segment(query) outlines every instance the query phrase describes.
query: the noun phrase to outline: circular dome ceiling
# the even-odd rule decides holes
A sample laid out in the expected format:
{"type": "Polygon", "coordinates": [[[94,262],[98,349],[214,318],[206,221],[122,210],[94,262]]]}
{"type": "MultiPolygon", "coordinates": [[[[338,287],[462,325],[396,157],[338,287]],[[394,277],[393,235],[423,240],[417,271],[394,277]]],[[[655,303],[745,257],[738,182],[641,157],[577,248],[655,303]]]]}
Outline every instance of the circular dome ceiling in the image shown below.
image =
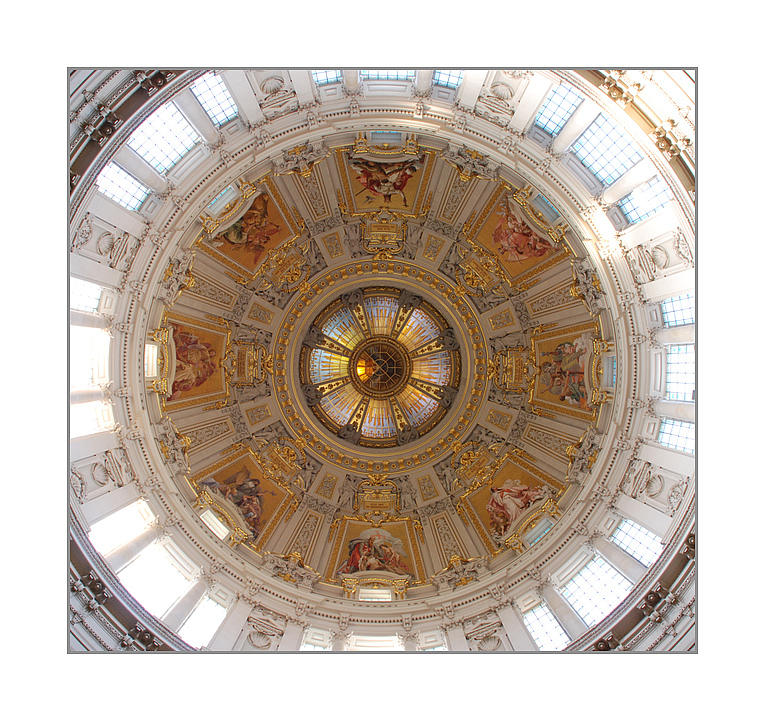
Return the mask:
{"type": "Polygon", "coordinates": [[[405,445],[425,435],[441,421],[452,403],[459,386],[460,372],[460,350],[454,331],[432,305],[408,291],[389,287],[371,287],[345,293],[327,306],[313,322],[303,343],[300,361],[300,379],[307,404],[325,426],[343,440],[358,445],[379,448],[405,445]]]}
{"type": "MultiPolygon", "coordinates": [[[[161,177],[124,143],[146,117],[124,125],[116,160],[151,185],[135,210],[94,189],[94,177],[75,191],[73,252],[82,257],[82,275],[96,267],[122,293],[117,313],[125,347],[116,356],[123,387],[117,419],[142,491],[175,530],[182,554],[218,569],[234,595],[256,578],[275,609],[293,596],[335,618],[371,572],[376,583],[395,582],[396,600],[423,601],[416,613],[434,615],[429,599],[505,596],[490,581],[528,590],[557,553],[569,560],[577,522],[605,518],[596,481],[618,487],[629,461],[623,451],[639,433],[635,396],[647,393],[648,382],[636,359],[642,324],[631,317],[638,297],[626,279],[648,267],[654,280],[689,256],[681,233],[655,242],[659,249],[622,259],[625,214],[607,194],[614,185],[626,194],[631,186],[622,177],[609,186],[556,146],[556,135],[532,122],[548,93],[566,79],[578,88],[586,112],[571,110],[571,126],[584,123],[598,103],[612,102],[574,75],[498,70],[475,74],[463,91],[432,87],[428,96],[389,95],[391,82],[365,81],[364,88],[309,86],[309,71],[287,71],[278,87],[259,71],[226,71],[241,115],[208,124],[189,86],[202,74],[191,73],[161,100],[182,110],[204,138],[161,177]],[[361,564],[362,539],[377,558],[361,564]],[[468,98],[474,110],[468,113],[455,98],[468,98]]],[[[657,508],[672,484],[664,483],[651,502],[657,508]]],[[[656,153],[640,141],[646,159],[656,153]]],[[[670,182],[661,162],[657,177],[670,182]]]]}

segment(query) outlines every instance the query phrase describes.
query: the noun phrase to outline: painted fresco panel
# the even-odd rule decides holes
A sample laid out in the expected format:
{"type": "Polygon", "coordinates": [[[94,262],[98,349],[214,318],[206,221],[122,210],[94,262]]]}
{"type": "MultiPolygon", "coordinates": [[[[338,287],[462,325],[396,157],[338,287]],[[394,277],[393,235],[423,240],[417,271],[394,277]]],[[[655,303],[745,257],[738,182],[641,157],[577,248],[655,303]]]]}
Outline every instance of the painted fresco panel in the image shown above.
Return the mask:
{"type": "Polygon", "coordinates": [[[167,325],[171,341],[169,350],[174,364],[174,369],[168,390],[167,403],[209,398],[226,393],[225,373],[220,363],[225,355],[229,331],[225,329],[190,318],[176,316],[167,318],[167,325]]]}
{"type": "Polygon", "coordinates": [[[510,461],[506,461],[495,473],[489,483],[481,486],[468,495],[466,499],[484,531],[496,541],[506,537],[517,527],[520,519],[528,515],[528,511],[541,506],[551,491],[544,482],[527,470],[510,461]]]}
{"type": "Polygon", "coordinates": [[[557,255],[565,253],[565,249],[553,242],[549,236],[515,199],[510,191],[505,191],[494,200],[483,224],[475,237],[476,242],[497,255],[501,264],[510,277],[517,277],[526,273],[557,255]]]}
{"type": "Polygon", "coordinates": [[[219,232],[210,239],[203,241],[203,245],[213,249],[223,257],[252,274],[259,263],[268,252],[293,236],[290,225],[280,211],[278,205],[269,193],[264,192],[254,198],[242,218],[224,230],[219,232]]]}
{"type": "Polygon", "coordinates": [[[535,377],[531,402],[556,410],[556,406],[570,415],[575,415],[590,419],[595,411],[592,401],[593,386],[592,382],[593,342],[596,334],[594,325],[585,325],[570,330],[562,329],[546,333],[534,340],[535,361],[538,371],[535,377]]]}
{"type": "Polygon", "coordinates": [[[266,477],[251,455],[247,455],[213,473],[199,484],[200,489],[209,492],[223,510],[228,512],[252,534],[253,540],[257,538],[266,527],[288,495],[287,491],[266,477]]]}
{"type": "Polygon", "coordinates": [[[422,185],[429,175],[428,166],[432,158],[426,151],[418,156],[412,155],[407,156],[397,155],[394,159],[368,154],[362,155],[345,151],[339,154],[338,161],[347,184],[348,202],[353,214],[359,214],[378,211],[384,208],[390,211],[410,214],[414,212],[423,193],[422,185]]]}
{"type": "Polygon", "coordinates": [[[333,574],[334,579],[346,574],[353,574],[368,571],[387,572],[412,578],[416,578],[416,568],[410,545],[406,524],[402,522],[385,523],[380,527],[374,527],[371,523],[360,521],[348,521],[333,574]]]}

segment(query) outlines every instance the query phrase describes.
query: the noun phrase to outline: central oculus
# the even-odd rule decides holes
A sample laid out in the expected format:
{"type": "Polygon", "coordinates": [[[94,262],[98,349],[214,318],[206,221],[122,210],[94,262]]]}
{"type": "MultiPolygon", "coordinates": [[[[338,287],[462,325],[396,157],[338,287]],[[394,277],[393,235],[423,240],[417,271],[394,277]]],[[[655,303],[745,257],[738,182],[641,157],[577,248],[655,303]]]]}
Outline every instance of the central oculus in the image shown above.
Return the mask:
{"type": "Polygon", "coordinates": [[[405,347],[393,339],[373,337],[359,344],[352,354],[350,361],[350,380],[361,394],[376,398],[387,398],[393,396],[406,386],[411,376],[412,363],[405,347]]]}
{"type": "Polygon", "coordinates": [[[301,385],[306,403],[321,423],[339,438],[351,444],[370,447],[394,447],[413,442],[433,429],[445,416],[456,396],[460,375],[460,349],[454,332],[440,312],[429,302],[408,290],[389,287],[373,287],[350,291],[335,299],[319,312],[302,341],[299,372],[301,385]]]}

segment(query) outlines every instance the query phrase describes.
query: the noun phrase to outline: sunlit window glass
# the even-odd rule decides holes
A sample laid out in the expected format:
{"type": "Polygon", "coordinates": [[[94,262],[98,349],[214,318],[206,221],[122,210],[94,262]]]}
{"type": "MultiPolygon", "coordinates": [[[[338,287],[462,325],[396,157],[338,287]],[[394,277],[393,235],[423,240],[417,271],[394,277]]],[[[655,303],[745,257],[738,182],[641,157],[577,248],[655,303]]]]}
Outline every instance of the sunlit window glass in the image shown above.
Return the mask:
{"type": "Polygon", "coordinates": [[[238,109],[234,100],[221,77],[213,73],[208,73],[197,80],[190,88],[214,124],[219,127],[238,115],[238,109]]]}
{"type": "Polygon", "coordinates": [[[568,85],[562,84],[555,88],[548,97],[535,119],[535,124],[554,136],[559,132],[581,103],[583,99],[581,95],[568,85]]]}
{"type": "Polygon", "coordinates": [[[664,325],[668,327],[695,323],[695,294],[683,294],[685,295],[675,296],[662,301],[661,306],[664,325]]]}
{"type": "Polygon", "coordinates": [[[611,119],[601,114],[596,119],[572,146],[572,151],[587,168],[606,186],[618,178],[643,158],[642,154],[621,129],[617,127],[611,119]]]}
{"type": "Polygon", "coordinates": [[[695,424],[693,423],[671,419],[662,419],[658,437],[658,442],[668,447],[672,448],[693,454],[695,453],[695,424]]]}
{"type": "Polygon", "coordinates": [[[311,70],[314,80],[317,85],[323,85],[341,82],[342,80],[342,72],[339,70],[311,70]]]}
{"type": "Polygon", "coordinates": [[[522,615],[523,621],[539,650],[546,651],[557,651],[563,649],[571,640],[545,603],[541,603],[522,615]]]}
{"type": "Polygon", "coordinates": [[[456,89],[462,81],[464,76],[464,70],[435,70],[433,76],[433,82],[437,85],[454,89],[456,89]]]}
{"type": "Polygon", "coordinates": [[[612,566],[600,557],[595,557],[563,587],[562,593],[585,623],[590,627],[594,626],[613,610],[628,594],[632,587],[630,581],[623,576],[612,566]]]}
{"type": "Polygon", "coordinates": [[[665,207],[671,200],[670,190],[660,178],[656,177],[637,188],[618,203],[627,220],[631,223],[636,223],[649,217],[665,207]]]}
{"type": "Polygon", "coordinates": [[[623,519],[611,536],[611,541],[622,548],[644,565],[649,566],[656,561],[663,549],[661,539],[657,536],[633,521],[628,519],[623,519]]]}
{"type": "Polygon", "coordinates": [[[415,70],[360,70],[360,77],[368,79],[384,79],[407,80],[413,80],[415,75],[415,70]]]}
{"type": "Polygon", "coordinates": [[[148,196],[150,192],[149,188],[141,183],[115,163],[111,162],[104,168],[96,179],[96,183],[99,191],[124,207],[129,210],[137,210],[148,196]]]}
{"type": "Polygon", "coordinates": [[[177,108],[174,103],[169,102],[156,111],[134,131],[128,142],[128,146],[141,156],[160,173],[164,173],[174,165],[201,139],[177,108]]]}
{"type": "Polygon", "coordinates": [[[103,288],[96,284],[76,278],[70,277],[69,283],[70,301],[70,309],[93,313],[97,312],[103,288]]]}
{"type": "Polygon", "coordinates": [[[667,347],[667,363],[666,398],[670,400],[685,401],[695,401],[695,346],[691,344],[686,345],[672,345],[667,347]]]}

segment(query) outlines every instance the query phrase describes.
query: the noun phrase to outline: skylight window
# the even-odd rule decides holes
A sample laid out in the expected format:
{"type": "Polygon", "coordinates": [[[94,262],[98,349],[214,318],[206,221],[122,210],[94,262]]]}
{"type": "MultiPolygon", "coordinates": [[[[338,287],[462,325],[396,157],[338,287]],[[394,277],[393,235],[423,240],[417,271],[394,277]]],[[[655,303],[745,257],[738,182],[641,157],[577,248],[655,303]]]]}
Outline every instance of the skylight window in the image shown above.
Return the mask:
{"type": "Polygon", "coordinates": [[[542,651],[558,651],[566,647],[571,640],[545,603],[541,603],[523,615],[523,620],[537,647],[542,651]]]}
{"type": "Polygon", "coordinates": [[[208,73],[199,78],[190,88],[214,124],[219,127],[238,115],[238,109],[234,100],[222,79],[214,73],[208,73]]]}
{"type": "Polygon", "coordinates": [[[662,419],[658,438],[658,442],[668,447],[672,448],[693,454],[695,453],[695,424],[693,423],[671,419],[662,419]]]}
{"type": "Polygon", "coordinates": [[[169,102],[156,111],[134,131],[128,142],[128,146],[141,156],[160,173],[164,173],[171,168],[201,139],[177,108],[174,103],[169,102]]]}
{"type": "Polygon", "coordinates": [[[456,89],[462,81],[464,76],[464,70],[434,70],[433,80],[434,84],[445,87],[456,89]]]}
{"type": "Polygon", "coordinates": [[[89,538],[94,547],[104,556],[124,544],[134,539],[147,529],[155,517],[145,501],[141,500],[120,509],[99,521],[94,523],[89,534],[89,538]]]}
{"type": "Polygon", "coordinates": [[[568,85],[562,84],[555,88],[548,97],[538,114],[534,122],[539,127],[554,136],[560,131],[576,110],[584,98],[568,85]]]}
{"type": "Polygon", "coordinates": [[[632,587],[630,581],[623,576],[602,558],[598,556],[592,560],[562,588],[562,593],[585,623],[590,627],[594,626],[613,610],[628,594],[632,587]]]}
{"type": "Polygon", "coordinates": [[[153,544],[145,549],[118,574],[119,579],[128,591],[147,611],[160,618],[171,608],[178,599],[186,593],[191,584],[175,566],[167,554],[160,546],[153,544]]]}
{"type": "Polygon", "coordinates": [[[124,207],[129,210],[137,210],[149,195],[150,189],[125,171],[115,163],[110,162],[101,172],[95,181],[99,191],[124,207]]]}
{"type": "Polygon", "coordinates": [[[220,626],[226,615],[226,609],[207,596],[198,604],[178,632],[179,636],[190,645],[199,648],[209,643],[213,636],[220,626]]]}
{"type": "Polygon", "coordinates": [[[628,519],[623,519],[611,537],[611,541],[622,548],[644,565],[648,567],[659,557],[663,548],[660,538],[638,524],[628,519]]]}
{"type": "Polygon", "coordinates": [[[664,326],[668,327],[691,324],[695,323],[695,294],[684,294],[686,295],[675,296],[662,301],[661,306],[664,326]]]}
{"type": "Polygon", "coordinates": [[[363,78],[368,79],[381,79],[404,80],[413,80],[415,76],[415,70],[361,70],[359,75],[363,78]]]}
{"type": "Polygon", "coordinates": [[[695,347],[692,343],[686,345],[672,345],[667,347],[667,369],[666,396],[667,400],[686,401],[695,401],[695,347]]]}
{"type": "Polygon", "coordinates": [[[70,277],[70,308],[76,310],[92,313],[96,313],[97,311],[103,289],[98,285],[72,277],[70,277]]]}
{"type": "Polygon", "coordinates": [[[612,183],[643,158],[642,153],[636,148],[625,134],[608,118],[601,114],[595,120],[572,146],[572,151],[587,168],[605,185],[612,183]]]}
{"type": "Polygon", "coordinates": [[[635,223],[649,217],[665,207],[671,201],[671,195],[668,186],[657,176],[638,187],[622,200],[618,204],[627,219],[630,223],[635,223]]]}
{"type": "Polygon", "coordinates": [[[314,80],[317,85],[323,85],[337,83],[342,81],[342,72],[339,70],[311,70],[314,80]]]}

